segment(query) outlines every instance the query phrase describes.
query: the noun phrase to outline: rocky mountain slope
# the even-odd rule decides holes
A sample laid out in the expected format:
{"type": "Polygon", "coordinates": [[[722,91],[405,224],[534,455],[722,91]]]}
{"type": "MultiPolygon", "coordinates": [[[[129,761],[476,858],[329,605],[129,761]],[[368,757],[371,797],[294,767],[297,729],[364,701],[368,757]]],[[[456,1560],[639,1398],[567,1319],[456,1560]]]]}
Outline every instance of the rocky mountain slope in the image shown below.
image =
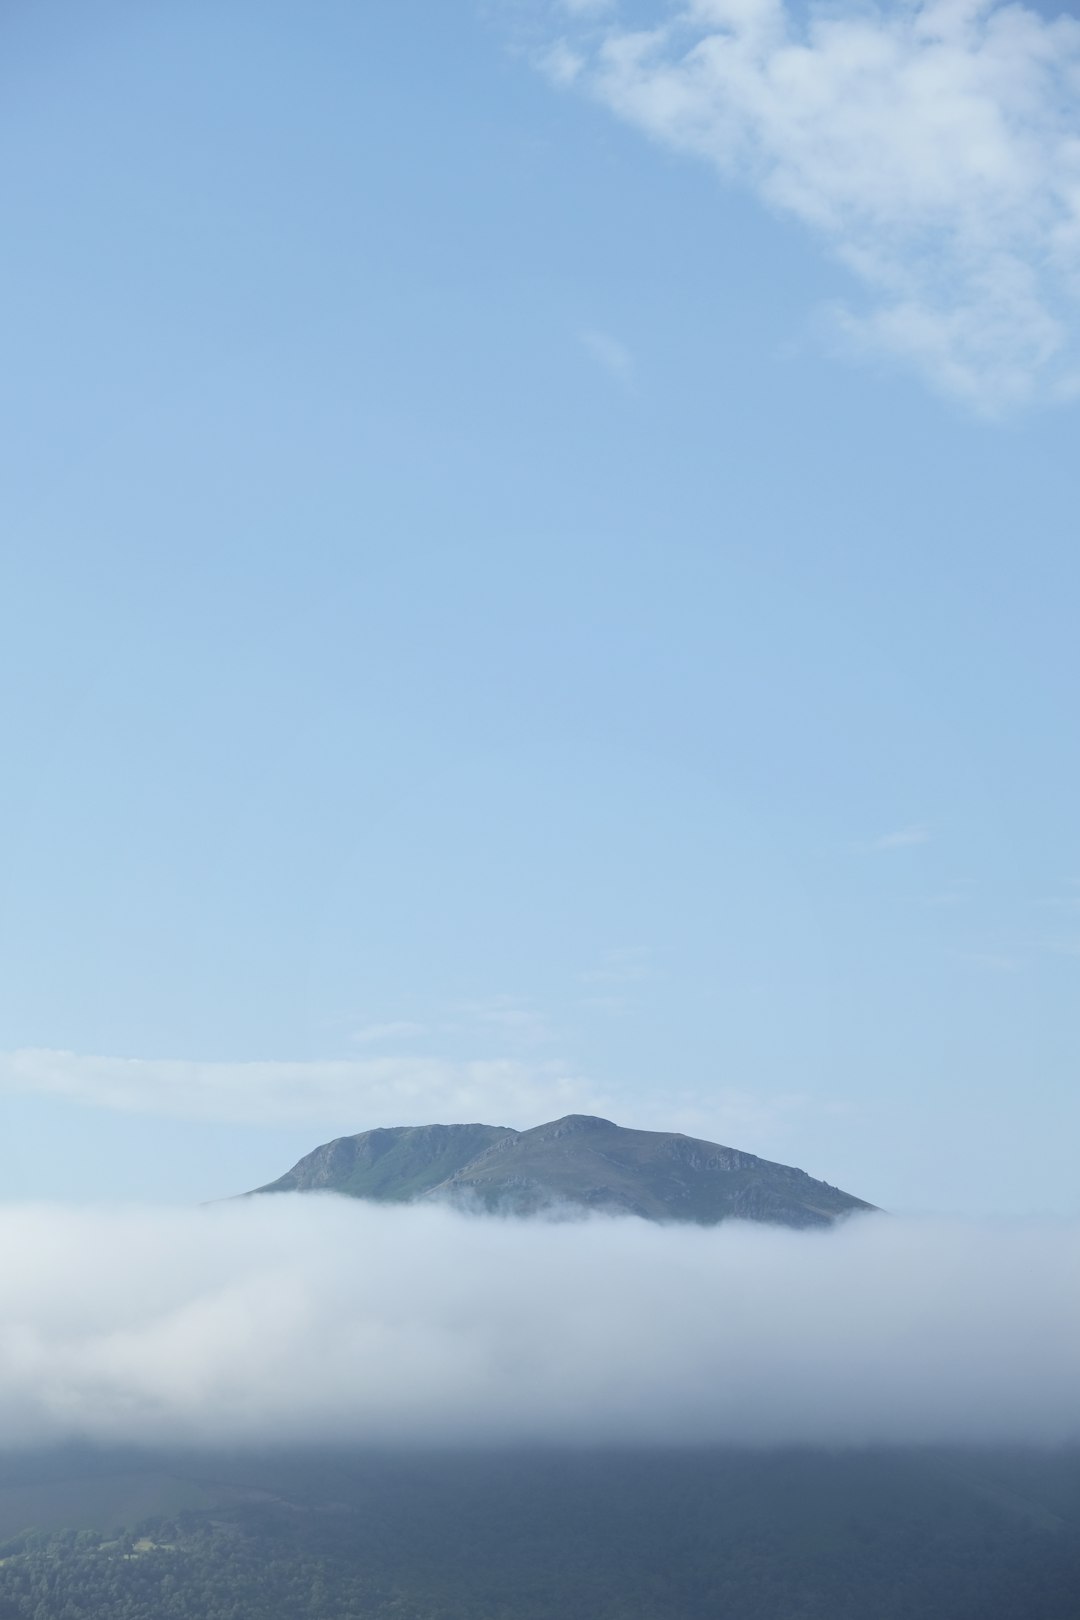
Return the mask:
{"type": "Polygon", "coordinates": [[[734,1217],[800,1228],[828,1226],[841,1216],[875,1207],[799,1170],[682,1134],[633,1130],[593,1116],[573,1115],[524,1131],[478,1124],[383,1128],[338,1139],[315,1149],[278,1180],[255,1190],[257,1194],[323,1190],[387,1203],[440,1199],[497,1213],[530,1214],[564,1205],[631,1214],[653,1220],[714,1224],[734,1217]]]}

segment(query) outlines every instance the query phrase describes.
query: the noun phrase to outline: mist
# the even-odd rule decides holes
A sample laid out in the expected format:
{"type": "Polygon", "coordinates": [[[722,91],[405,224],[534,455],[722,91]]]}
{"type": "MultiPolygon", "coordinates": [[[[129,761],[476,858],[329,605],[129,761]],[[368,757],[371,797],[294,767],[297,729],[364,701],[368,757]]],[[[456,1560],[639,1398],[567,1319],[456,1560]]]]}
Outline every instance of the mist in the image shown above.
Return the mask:
{"type": "Polygon", "coordinates": [[[472,1216],[440,1207],[380,1207],[324,1195],[257,1199],[201,1209],[79,1209],[12,1205],[0,1211],[0,1436],[7,1447],[75,1440],[142,1445],[359,1442],[375,1445],[672,1444],[1064,1443],[1080,1436],[1080,1225],[1002,1225],[860,1217],[824,1234],[736,1224],[713,1228],[653,1225],[634,1219],[520,1220],[472,1216]]]}

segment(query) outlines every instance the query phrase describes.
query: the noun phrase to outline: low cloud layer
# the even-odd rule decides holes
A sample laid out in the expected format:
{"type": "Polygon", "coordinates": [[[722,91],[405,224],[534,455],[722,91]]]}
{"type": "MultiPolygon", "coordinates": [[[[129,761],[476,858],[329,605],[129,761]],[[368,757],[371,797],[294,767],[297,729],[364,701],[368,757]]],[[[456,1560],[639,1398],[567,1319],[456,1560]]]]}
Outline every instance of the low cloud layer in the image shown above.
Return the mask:
{"type": "Polygon", "coordinates": [[[657,1227],[626,1218],[534,1223],[466,1216],[437,1208],[381,1208],[328,1197],[281,1197],[195,1210],[94,1211],[10,1206],[0,1211],[0,1435],[7,1446],[77,1438],[150,1445],[345,1440],[383,1444],[656,1442],[825,1443],[976,1441],[1053,1443],[1080,1438],[1080,1228],[1065,1225],[1017,1228],[860,1218],[827,1235],[737,1225],[711,1229],[657,1227]]]}
{"type": "Polygon", "coordinates": [[[580,9],[542,59],[553,79],[582,89],[618,115],[673,149],[703,158],[818,234],[869,291],[866,307],[834,310],[834,330],[860,349],[898,360],[979,411],[994,415],[1034,400],[1075,398],[1080,385],[1080,22],[1020,5],[971,0],[796,6],[780,0],[690,0],[674,10],[654,6],[655,27],[580,9]]]}

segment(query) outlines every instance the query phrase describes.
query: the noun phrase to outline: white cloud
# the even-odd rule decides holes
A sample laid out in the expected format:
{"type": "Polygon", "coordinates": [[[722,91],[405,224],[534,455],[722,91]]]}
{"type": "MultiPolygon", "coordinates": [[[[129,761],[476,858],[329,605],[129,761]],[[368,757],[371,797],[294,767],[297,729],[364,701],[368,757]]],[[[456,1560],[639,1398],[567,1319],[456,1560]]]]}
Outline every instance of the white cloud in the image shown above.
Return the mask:
{"type": "Polygon", "coordinates": [[[597,330],[587,330],[581,334],[581,342],[589,354],[617,381],[626,386],[632,383],[634,375],[634,363],[633,358],[626,346],[608,333],[597,330]]]}
{"type": "Polygon", "coordinates": [[[823,1235],[735,1224],[719,1228],[659,1227],[627,1218],[554,1223],[461,1216],[442,1209],[390,1209],[312,1195],[258,1199],[204,1210],[0,1208],[0,1445],[79,1439],[147,1445],[346,1440],[394,1444],[630,1441],[846,1444],[975,1441],[1058,1443],[1080,1434],[1080,1245],[1077,1226],[1011,1228],[866,1217],[823,1235]]]}
{"type": "Polygon", "coordinates": [[[585,65],[583,56],[571,49],[566,41],[560,39],[544,49],[537,58],[538,64],[546,76],[555,84],[561,87],[567,87],[575,81],[585,65]]]}
{"type": "Polygon", "coordinates": [[[602,953],[599,965],[578,975],[580,982],[588,984],[624,985],[643,982],[652,976],[651,953],[647,947],[629,946],[610,949],[602,953]]]}
{"type": "Polygon", "coordinates": [[[521,998],[507,995],[497,995],[489,997],[457,1002],[450,1007],[454,1019],[444,1027],[453,1032],[464,1027],[497,1032],[502,1037],[531,1044],[552,1039],[552,1031],[543,1015],[521,998]]]}
{"type": "Polygon", "coordinates": [[[1065,892],[1043,897],[1038,903],[1043,906],[1069,911],[1080,910],[1080,887],[1074,884],[1065,892]]]}
{"type": "MultiPolygon", "coordinates": [[[[725,1086],[706,1093],[685,1091],[668,1095],[663,1104],[663,1123],[656,1127],[735,1146],[754,1144],[748,1150],[785,1162],[785,1153],[798,1152],[794,1145],[809,1120],[819,1118],[834,1121],[847,1113],[846,1106],[829,1098],[817,1097],[795,1091],[764,1094],[725,1086]]],[[[828,1175],[819,1168],[813,1174],[828,1175]]]]}
{"type": "Polygon", "coordinates": [[[873,841],[871,848],[882,851],[923,845],[930,841],[930,830],[923,824],[915,824],[881,836],[873,841]]]}
{"type": "Polygon", "coordinates": [[[0,1091],[55,1095],[94,1107],[177,1118],[256,1124],[327,1123],[358,1130],[384,1125],[468,1121],[527,1126],[571,1112],[604,1112],[611,1099],[557,1062],[528,1064],[507,1060],[454,1061],[438,1058],[390,1057],[320,1062],[212,1062],[91,1056],[44,1048],[0,1053],[0,1091]]]}
{"type": "Polygon", "coordinates": [[[419,1023],[404,1021],[391,1021],[393,1022],[374,1023],[360,1027],[352,1032],[351,1038],[356,1044],[369,1045],[382,1044],[419,1038],[426,1033],[425,1026],[419,1023]]]}
{"type": "Polygon", "coordinates": [[[994,973],[1012,974],[1022,970],[1023,964],[1020,958],[1014,955],[999,951],[985,950],[987,951],[965,951],[957,953],[958,959],[976,968],[994,973]]]}
{"type": "Polygon", "coordinates": [[[938,388],[991,415],[1036,399],[1071,398],[1080,390],[1077,313],[1080,290],[1080,23],[1066,15],[1051,20],[1025,5],[946,0],[891,5],[846,3],[798,8],[781,0],[690,0],[668,22],[637,30],[613,22],[560,43],[575,71],[564,76],[623,118],[674,149],[702,157],[817,233],[871,293],[866,308],[835,310],[835,329],[862,350],[890,356],[914,368],[938,388]]]}
{"type": "MultiPolygon", "coordinates": [[[[835,1115],[836,1104],[800,1093],[766,1094],[713,1085],[705,1089],[660,1085],[647,1094],[600,1085],[558,1061],[471,1060],[402,1056],[319,1062],[255,1061],[239,1062],[122,1058],[34,1048],[0,1053],[0,1093],[61,1097],[77,1105],[161,1118],[256,1126],[307,1126],[315,1140],[383,1126],[477,1121],[523,1129],[572,1113],[598,1114],[631,1128],[676,1131],[782,1160],[796,1123],[816,1114],[835,1115]]],[[[807,1167],[828,1177],[830,1167],[807,1167]]]]}

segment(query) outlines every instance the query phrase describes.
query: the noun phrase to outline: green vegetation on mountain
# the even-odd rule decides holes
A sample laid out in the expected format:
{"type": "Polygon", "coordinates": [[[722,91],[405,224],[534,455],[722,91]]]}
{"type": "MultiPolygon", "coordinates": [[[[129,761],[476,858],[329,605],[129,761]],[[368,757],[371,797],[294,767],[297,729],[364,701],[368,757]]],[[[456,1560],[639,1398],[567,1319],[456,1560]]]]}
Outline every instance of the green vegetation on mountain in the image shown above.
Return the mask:
{"type": "Polygon", "coordinates": [[[734,1217],[795,1227],[827,1226],[841,1216],[874,1207],[799,1170],[682,1134],[632,1130],[593,1116],[574,1115],[524,1131],[474,1124],[378,1129],[335,1140],[312,1151],[286,1174],[256,1192],[330,1191],[370,1200],[400,1203],[434,1198],[494,1212],[528,1214],[564,1205],[636,1215],[651,1220],[714,1224],[734,1217]]]}
{"type": "MultiPolygon", "coordinates": [[[[0,1549],[0,1620],[657,1620],[1076,1620],[1080,1587],[1080,1457],[1075,1453],[823,1452],[653,1452],[391,1455],[315,1451],[145,1459],[145,1516],[103,1528],[88,1487],[85,1516],[61,1529],[10,1531],[0,1549]],[[161,1504],[194,1488],[215,1503],[199,1511],[161,1504]]],[[[131,1458],[53,1459],[57,1486],[66,1470],[106,1487],[111,1466],[129,1483],[137,1469],[131,1458]]]]}
{"type": "Polygon", "coordinates": [[[262,1193],[294,1191],[331,1191],[359,1198],[388,1202],[412,1201],[438,1188],[476,1159],[501,1138],[516,1134],[508,1128],[471,1124],[376,1129],[329,1142],[302,1158],[292,1170],[258,1191],[262,1193]]]}

